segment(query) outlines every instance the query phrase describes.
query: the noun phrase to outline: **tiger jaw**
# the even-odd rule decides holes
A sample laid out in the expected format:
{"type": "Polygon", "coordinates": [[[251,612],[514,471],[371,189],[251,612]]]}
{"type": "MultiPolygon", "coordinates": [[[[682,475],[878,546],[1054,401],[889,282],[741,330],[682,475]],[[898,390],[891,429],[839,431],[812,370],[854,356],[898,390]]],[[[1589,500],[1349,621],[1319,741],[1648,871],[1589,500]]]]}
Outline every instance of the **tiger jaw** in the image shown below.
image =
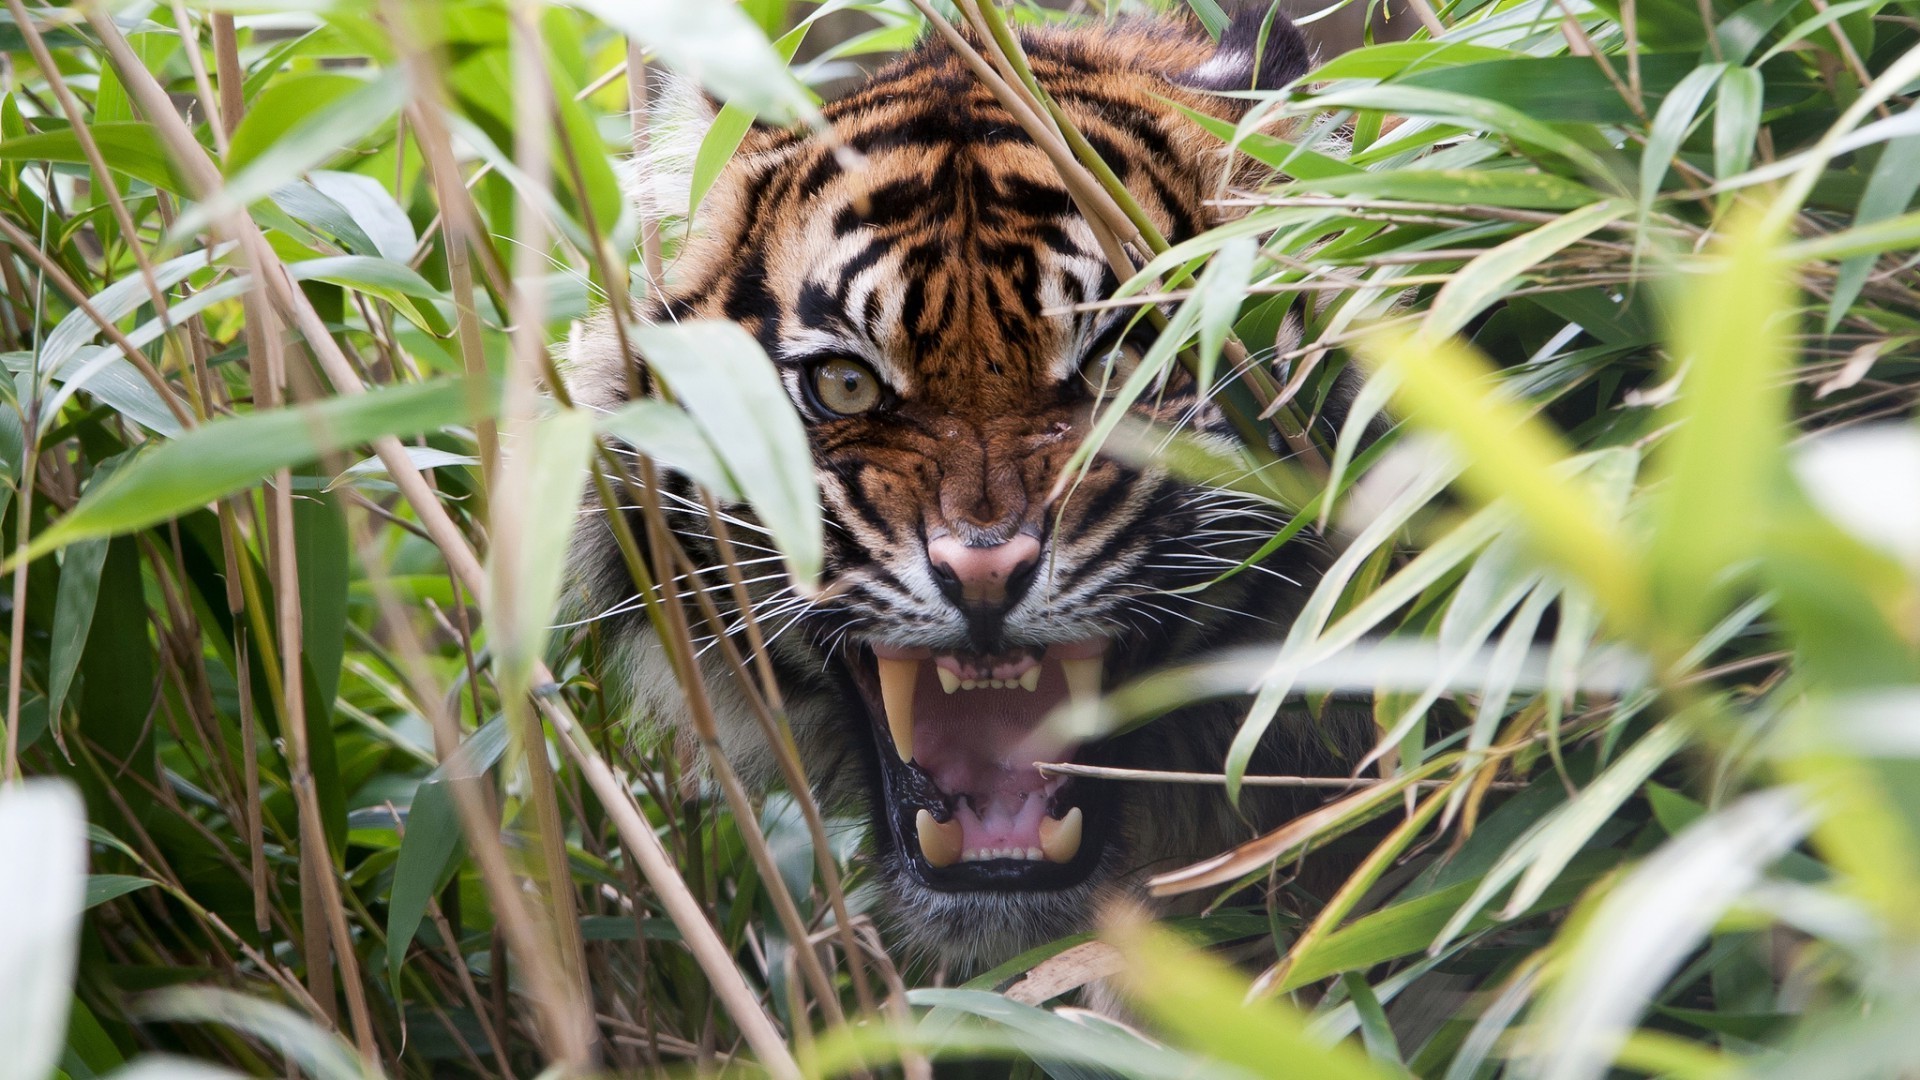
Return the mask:
{"type": "Polygon", "coordinates": [[[1041,648],[1019,648],[989,656],[874,643],[849,665],[872,717],[882,777],[878,810],[909,873],[925,886],[942,892],[1059,890],[1083,882],[1100,861],[1109,833],[1105,802],[1098,785],[1041,774],[1035,764],[1068,760],[1090,748],[1060,735],[1043,721],[1059,705],[1098,696],[1108,641],[1091,639],[1041,648]]]}

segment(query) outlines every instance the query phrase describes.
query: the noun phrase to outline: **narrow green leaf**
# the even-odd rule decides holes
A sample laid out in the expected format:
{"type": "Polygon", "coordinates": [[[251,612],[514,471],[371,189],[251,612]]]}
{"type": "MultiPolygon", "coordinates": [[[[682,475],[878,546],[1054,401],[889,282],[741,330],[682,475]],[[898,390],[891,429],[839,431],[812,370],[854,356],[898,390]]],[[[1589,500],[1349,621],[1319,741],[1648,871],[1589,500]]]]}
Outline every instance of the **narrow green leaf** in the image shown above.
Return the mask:
{"type": "Polygon", "coordinates": [[[301,465],[321,455],[386,435],[415,434],[476,419],[473,396],[465,380],[457,379],[375,390],[362,395],[333,398],[314,405],[260,412],[205,425],[179,438],[145,451],[86,493],[74,509],[34,539],[25,557],[30,560],[62,546],[91,538],[122,534],[174,517],[257,482],[276,470],[301,465]]]}
{"type": "Polygon", "coordinates": [[[1639,218],[1642,222],[1649,216],[1675,155],[1699,118],[1700,108],[1728,69],[1725,63],[1706,64],[1689,72],[1665,99],[1653,119],[1641,159],[1639,177],[1639,218]]]}
{"type": "Polygon", "coordinates": [[[1717,96],[1714,137],[1715,178],[1725,180],[1750,168],[1760,122],[1764,89],[1763,75],[1757,68],[1735,66],[1727,70],[1720,83],[1717,96]]]}
{"type": "MultiPolygon", "coordinates": [[[[1893,140],[1886,145],[1870,177],[1852,221],[1854,230],[1892,219],[1909,205],[1920,188],[1920,133],[1893,140]]],[[[1869,253],[1849,258],[1838,270],[1823,329],[1831,335],[1846,315],[1863,288],[1874,261],[1869,253]]]]}
{"type": "MultiPolygon", "coordinates": [[[[57,726],[91,627],[99,590],[100,578],[108,547],[107,538],[97,538],[73,545],[67,551],[61,566],[49,660],[48,703],[49,722],[57,726]]],[[[102,477],[96,472],[96,483],[102,477]]]]}
{"type": "Polygon", "coordinates": [[[505,717],[496,717],[477,731],[418,785],[407,813],[406,827],[394,866],[392,887],[388,897],[387,940],[388,975],[397,990],[401,968],[432,897],[450,880],[458,864],[463,832],[451,791],[452,782],[481,776],[497,762],[509,742],[505,717]]]}
{"type": "MultiPolygon", "coordinates": [[[[690,190],[686,216],[690,220],[694,218],[706,195],[751,128],[755,115],[747,106],[738,102],[728,102],[716,115],[702,138],[694,160],[690,181],[690,190]]],[[[773,48],[782,61],[790,61],[813,23],[809,20],[773,42],[773,48]]]]}

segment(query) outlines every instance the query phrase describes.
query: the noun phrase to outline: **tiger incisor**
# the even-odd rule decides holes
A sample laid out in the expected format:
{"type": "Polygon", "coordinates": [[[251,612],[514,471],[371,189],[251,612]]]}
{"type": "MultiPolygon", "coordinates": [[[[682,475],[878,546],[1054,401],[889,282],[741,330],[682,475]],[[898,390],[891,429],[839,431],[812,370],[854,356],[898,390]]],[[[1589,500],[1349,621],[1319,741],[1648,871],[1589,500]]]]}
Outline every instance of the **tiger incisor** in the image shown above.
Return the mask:
{"type": "MultiPolygon", "coordinates": [[[[1228,575],[1286,523],[1267,505],[1101,457],[1059,498],[1050,497],[1101,396],[1135,368],[1151,332],[1126,309],[1063,311],[1114,291],[1117,277],[1048,158],[946,42],[933,36],[823,111],[832,133],[754,127],[710,191],[644,320],[731,319],[751,331],[774,361],[809,434],[826,517],[828,591],[796,596],[746,507],[724,507],[734,539],[762,571],[746,575],[804,765],[824,804],[869,815],[882,919],[898,943],[974,967],[1090,925],[1104,898],[1135,892],[1146,875],[1215,853],[1298,809],[1285,794],[1248,792],[1236,810],[1219,788],[1048,778],[1033,767],[1048,760],[1217,772],[1245,703],[1196,703],[1120,736],[1076,744],[1041,722],[1062,701],[1225,646],[1278,638],[1319,576],[1325,550],[1308,530],[1248,570],[1228,575]]],[[[1178,243],[1215,223],[1230,157],[1179,105],[1232,121],[1247,103],[1222,91],[1278,88],[1305,73],[1308,51],[1296,27],[1261,10],[1240,15],[1217,43],[1186,21],[1132,21],[1021,33],[1033,74],[1168,239],[1178,243]]],[[[602,620],[610,685],[625,687],[641,720],[683,724],[687,710],[606,523],[594,514],[573,555],[581,614],[602,620]]],[[[710,649],[702,660],[727,759],[753,783],[777,783],[775,759],[727,670],[710,649]]],[[[605,317],[582,327],[571,344],[570,383],[588,406],[616,408],[638,378],[605,317]]],[[[1282,718],[1259,749],[1253,772],[1345,771],[1326,721],[1282,718]]],[[[709,570],[680,583],[732,608],[702,500],[671,477],[658,494],[681,541],[709,570]]],[[[1211,438],[1231,437],[1221,414],[1179,373],[1143,397],[1136,411],[1211,438]]],[[[667,134],[638,171],[641,199],[683,214],[690,157],[667,134]]]]}

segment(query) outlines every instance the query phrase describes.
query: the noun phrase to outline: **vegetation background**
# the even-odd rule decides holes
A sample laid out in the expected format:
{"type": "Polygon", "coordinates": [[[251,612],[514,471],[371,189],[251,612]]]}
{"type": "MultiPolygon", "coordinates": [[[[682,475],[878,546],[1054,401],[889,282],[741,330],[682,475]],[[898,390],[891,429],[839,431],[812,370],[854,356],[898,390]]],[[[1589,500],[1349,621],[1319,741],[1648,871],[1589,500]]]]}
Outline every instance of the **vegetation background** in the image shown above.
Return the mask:
{"type": "MultiPolygon", "coordinates": [[[[947,24],[972,24],[991,60],[1021,70],[1004,25],[1110,16],[982,1],[421,0],[47,5],[9,0],[0,14],[0,459],[7,649],[0,876],[0,1075],[533,1075],[541,1071],[926,1076],[932,1059],[1051,1077],[1892,1077],[1920,1071],[1920,328],[1920,3],[1898,0],[1411,0],[1389,40],[1324,51],[1317,71],[1219,136],[1287,180],[1222,196],[1241,218],[1156,257],[1122,292],[1169,322],[1141,377],[1174,362],[1214,371],[1255,435],[1269,412],[1299,451],[1283,464],[1114,432],[1114,452],[1149,454],[1334,531],[1341,555],[1285,643],[1118,692],[1094,720],[1130,722],[1166,696],[1251,691],[1249,741],[1286,694],[1371,693],[1381,739],[1322,810],[1158,887],[1215,897],[1209,916],[1058,943],[963,984],[887,951],[864,914],[858,823],[823,819],[807,798],[689,780],[698,748],[632,743],[595,681],[593,625],[550,625],[582,477],[674,466],[755,507],[772,543],[742,544],[741,573],[813,574],[818,550],[807,479],[768,466],[797,452],[751,414],[765,359],[729,338],[730,366],[701,365],[724,328],[634,329],[678,397],[596,417],[540,397],[568,323],[608,296],[640,292],[674,222],[641,222],[620,193],[616,161],[644,137],[645,68],[690,73],[731,103],[704,143],[696,181],[709,180],[751,117],[806,124],[819,86],[947,24]],[[1373,372],[1353,425],[1329,446],[1299,436],[1331,373],[1354,362],[1373,372]],[[1291,879],[1301,853],[1357,843],[1358,870],[1333,896],[1305,897],[1291,879]],[[1140,1029],[1076,1008],[1076,987],[1110,973],[1140,1029]],[[1356,455],[1357,423],[1385,409],[1396,428],[1356,455]],[[1233,970],[1197,950],[1211,942],[1267,958],[1233,970]]],[[[684,650],[712,615],[688,589],[653,609],[684,650]]],[[[1355,18],[1359,0],[1306,18],[1355,18]]]]}

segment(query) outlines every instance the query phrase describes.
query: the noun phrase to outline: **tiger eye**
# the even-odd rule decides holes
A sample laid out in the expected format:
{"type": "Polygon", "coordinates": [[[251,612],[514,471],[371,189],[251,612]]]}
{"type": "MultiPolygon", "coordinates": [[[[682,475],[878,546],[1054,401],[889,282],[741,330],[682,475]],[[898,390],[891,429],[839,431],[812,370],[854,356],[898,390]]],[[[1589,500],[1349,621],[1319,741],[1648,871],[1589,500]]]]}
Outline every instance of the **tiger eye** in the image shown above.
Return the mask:
{"type": "Polygon", "coordinates": [[[1144,358],[1144,349],[1134,342],[1126,341],[1109,350],[1091,357],[1081,366],[1080,376],[1095,396],[1108,397],[1114,396],[1139,367],[1144,358]]]}
{"type": "Polygon", "coordinates": [[[813,389],[819,403],[827,410],[839,416],[851,416],[866,413],[878,407],[883,397],[882,386],[872,371],[855,360],[837,358],[818,365],[812,371],[813,389]]]}

